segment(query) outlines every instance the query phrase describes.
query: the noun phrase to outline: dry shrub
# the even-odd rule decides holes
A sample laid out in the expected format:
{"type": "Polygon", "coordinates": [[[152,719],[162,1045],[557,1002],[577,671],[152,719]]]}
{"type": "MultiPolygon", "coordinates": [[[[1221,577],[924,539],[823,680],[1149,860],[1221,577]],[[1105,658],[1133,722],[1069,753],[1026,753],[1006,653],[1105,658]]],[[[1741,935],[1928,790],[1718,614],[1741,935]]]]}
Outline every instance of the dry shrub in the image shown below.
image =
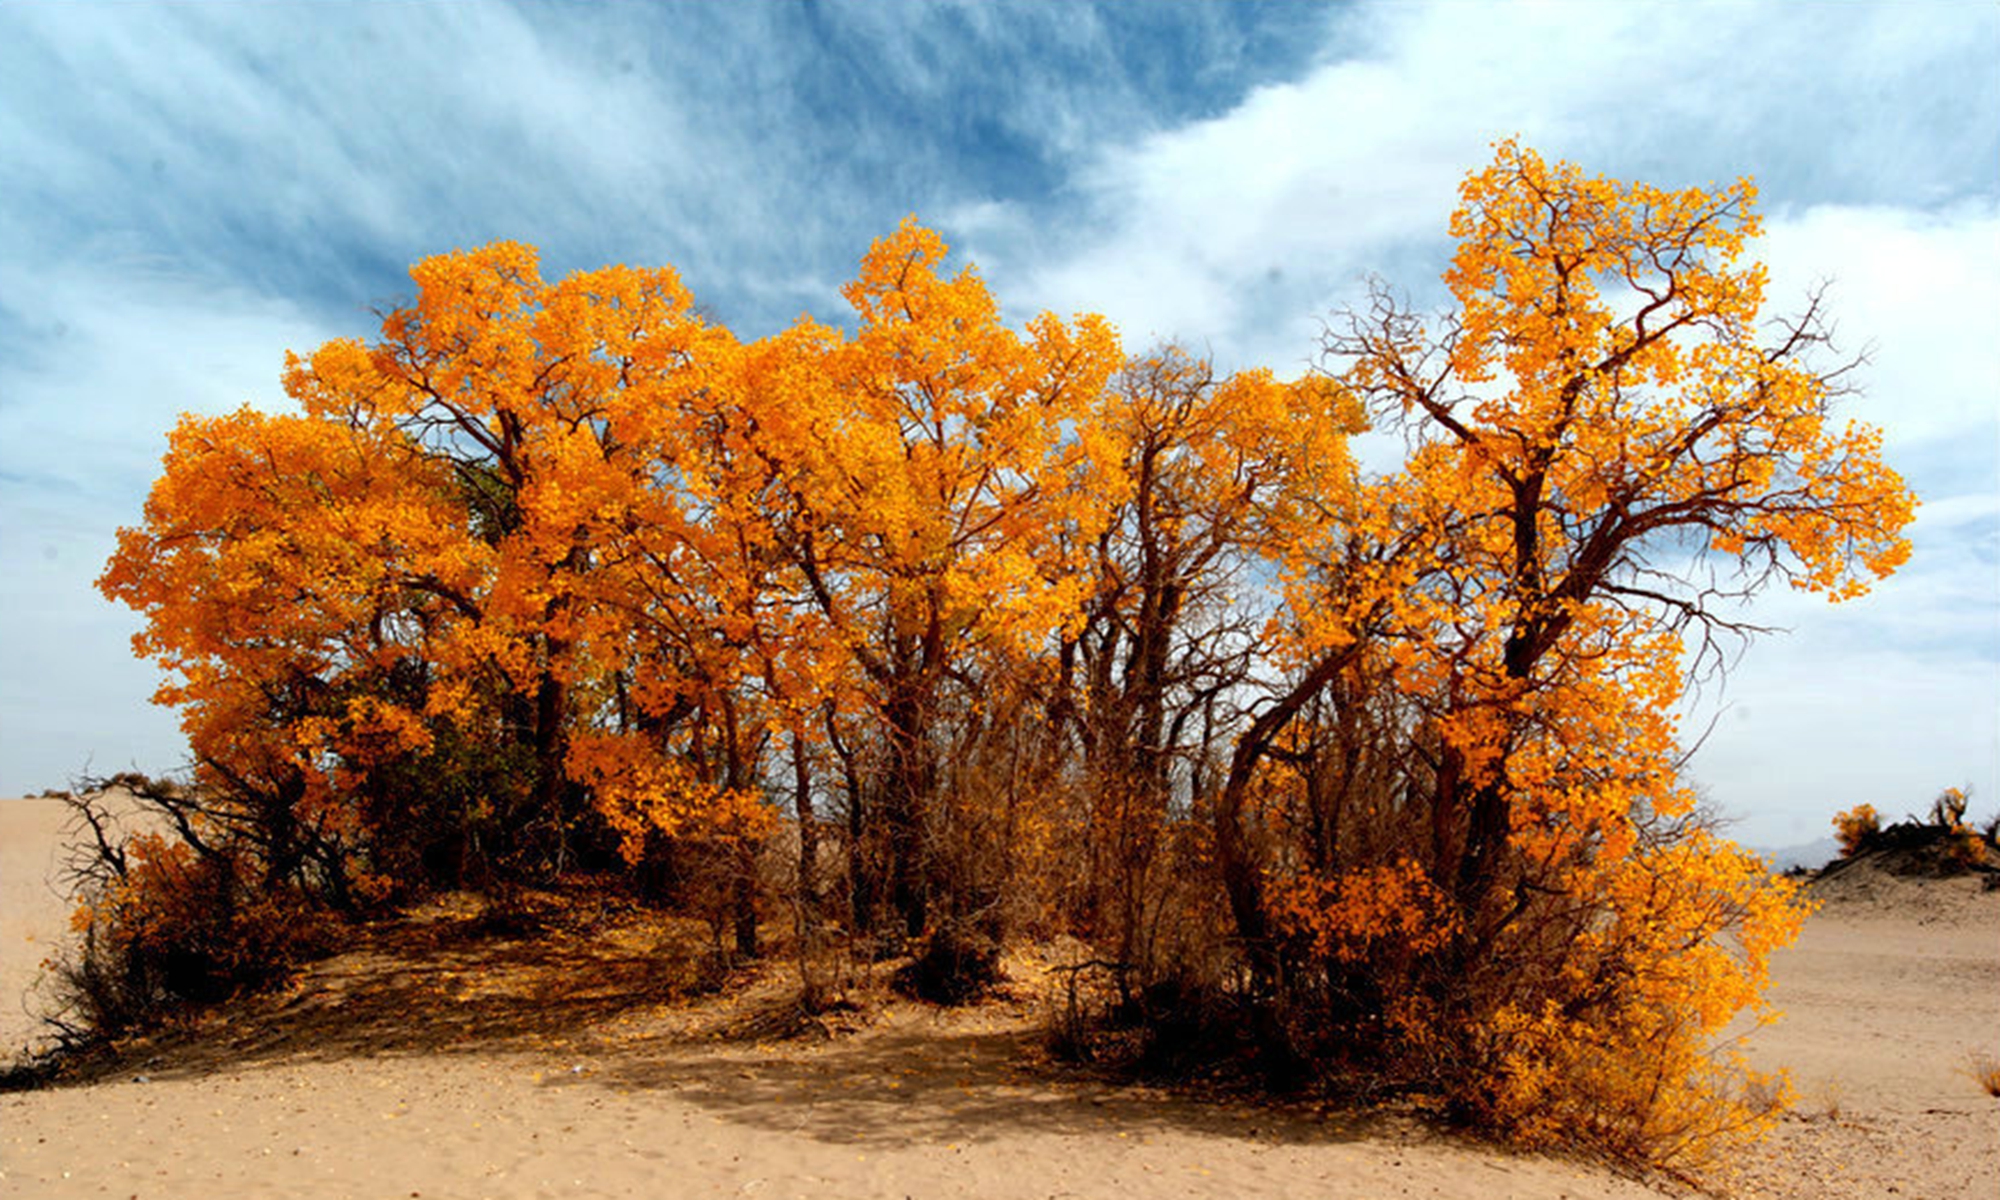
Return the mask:
{"type": "Polygon", "coordinates": [[[1122,963],[1091,958],[1058,969],[1058,983],[1048,1001],[1049,1024],[1044,1041],[1051,1054],[1061,1061],[1092,1064],[1102,1069],[1164,1083],[1205,1082],[1256,1088],[1296,1085],[1295,1060],[1267,1052],[1276,1042],[1258,1039],[1250,1025],[1256,1010],[1218,978],[1163,974],[1144,983],[1122,963]]]}
{"type": "Polygon", "coordinates": [[[2000,1060],[1984,1053],[1974,1053],[1969,1055],[1965,1073],[1990,1096],[2000,1098],[2000,1060]]]}
{"type": "MultiPolygon", "coordinates": [[[[1879,867],[1898,874],[1915,874],[1943,877],[1990,869],[1988,861],[1995,831],[2000,829],[2000,818],[1995,818],[1983,831],[1965,821],[1967,797],[1959,788],[1946,788],[1933,803],[1927,820],[1912,818],[1884,826],[1872,806],[1864,804],[1836,815],[1833,822],[1846,860],[1867,852],[1879,867]]],[[[1836,870],[1845,862],[1834,864],[1836,870]]]]}
{"type": "Polygon", "coordinates": [[[789,918],[789,940],[780,948],[788,955],[796,973],[799,989],[796,1004],[800,1016],[807,1019],[854,1007],[852,993],[864,985],[866,970],[856,953],[854,941],[834,917],[852,910],[846,896],[846,859],[834,829],[819,830],[813,850],[809,884],[801,881],[801,850],[796,823],[782,824],[762,853],[760,888],[789,918]]]}
{"type": "Polygon", "coordinates": [[[1428,1097],[1456,1120],[1527,1147],[1581,1149],[1624,1163],[1697,1176],[1770,1125],[1788,1092],[1784,1079],[1750,1073],[1720,1032],[1741,1011],[1760,1012],[1769,954],[1793,938],[1806,912],[1795,883],[1772,879],[1758,859],[1712,833],[1699,816],[1621,815],[1588,842],[1575,838],[1573,823],[1544,833],[1520,826],[1502,916],[1476,927],[1456,904],[1452,874],[1425,861],[1423,814],[1382,798],[1342,827],[1355,831],[1347,864],[1309,867],[1288,830],[1314,827],[1274,796],[1266,805],[1259,853],[1265,858],[1273,962],[1261,979],[1221,937],[1210,957],[1181,956],[1182,971],[1137,980],[1092,1023],[1078,1017],[1093,996],[1084,989],[1062,1012],[1056,1040],[1072,1057],[1121,1060],[1156,1074],[1213,1079],[1366,1101],[1406,1094],[1428,1097]]]}
{"type": "Polygon", "coordinates": [[[1066,792],[1049,771],[1056,759],[1039,722],[1024,715],[1021,698],[996,688],[983,710],[960,713],[940,767],[937,787],[922,813],[917,843],[923,919],[921,929],[906,926],[907,942],[893,935],[877,939],[881,950],[907,949],[913,960],[894,975],[894,986],[905,994],[934,1003],[962,1005],[988,994],[1006,980],[1000,960],[1007,941],[1021,929],[1048,934],[1059,891],[1052,868],[1060,856],[1058,818],[1066,792]]]}
{"type": "Polygon", "coordinates": [[[1967,794],[1960,788],[1950,787],[1942,790],[1933,803],[1930,814],[1930,824],[1943,828],[1957,828],[1962,825],[1969,800],[1967,794]]]}
{"type": "Polygon", "coordinates": [[[200,851],[187,842],[148,832],[120,841],[116,858],[101,861],[102,871],[82,878],[72,925],[80,941],[56,962],[57,1008],[49,1020],[72,1045],[151,1023],[185,1005],[213,1003],[281,979],[303,960],[330,947],[336,920],[312,898],[285,884],[268,885],[242,856],[222,850],[200,851]]]}
{"type": "Polygon", "coordinates": [[[1259,1087],[1297,1082],[1291,1057],[1278,1048],[1284,1039],[1260,1036],[1254,1025],[1259,1013],[1245,993],[1241,956],[1230,935],[1227,909],[1215,875],[1211,832],[1199,808],[1189,819],[1169,822],[1161,833],[1156,861],[1139,878],[1144,890],[1129,903],[1135,923],[1105,922],[1091,943],[1100,956],[1083,958],[1057,971],[1061,984],[1048,1007],[1052,1019],[1047,1042],[1057,1057],[1164,1082],[1207,1081],[1259,1087]]]}
{"type": "Polygon", "coordinates": [[[1473,1084],[1458,1110],[1477,1125],[1502,1132],[1518,1144],[1531,1147],[1573,1146],[1593,1150],[1614,1160],[1694,1172],[1717,1162],[1725,1151],[1757,1137],[1787,1104],[1790,1092],[1783,1078],[1748,1072],[1738,1054],[1712,1055],[1701,1033],[1669,1012],[1636,1003],[1617,1013],[1598,1013],[1591,1022],[1566,1020],[1556,1008],[1532,1017],[1509,1008],[1492,1020],[1493,1047],[1487,1063],[1498,1075],[1473,1084]]]}
{"type": "Polygon", "coordinates": [[[1985,864],[1987,856],[1987,843],[1979,833],[1960,824],[1952,829],[1945,846],[1945,856],[1954,867],[1963,872],[1977,869],[1985,864]]]}
{"type": "Polygon", "coordinates": [[[768,904],[766,858],[762,841],[724,836],[669,836],[654,829],[645,833],[642,852],[633,856],[628,868],[642,900],[700,920],[706,925],[714,951],[732,963],[759,955],[759,915],[768,904]]]}
{"type": "Polygon", "coordinates": [[[827,1013],[855,1008],[853,994],[867,983],[867,970],[855,954],[850,940],[835,936],[832,930],[822,923],[796,927],[793,946],[793,959],[799,982],[798,1007],[803,1014],[814,1017],[827,1013]]]}
{"type": "Polygon", "coordinates": [[[1494,1115],[1502,1125],[1517,1125],[1533,1143],[1560,1136],[1661,1166],[1699,1165],[1766,1127],[1774,1112],[1753,1098],[1768,1083],[1747,1071],[1732,1047],[1712,1048],[1723,1028],[1741,1011],[1762,1014],[1770,953],[1793,940],[1808,910],[1792,883],[1767,877],[1760,860],[1698,827],[1679,829],[1620,863],[1597,864],[1593,922],[1567,948],[1520,974],[1521,998],[1499,1008],[1488,1025],[1516,1036],[1500,1038],[1496,1063],[1505,1082],[1497,1094],[1494,1115]],[[1566,1111],[1566,1129],[1550,1123],[1552,1112],[1566,1111]]]}
{"type": "Polygon", "coordinates": [[[1096,958],[1056,965],[1050,972],[1050,987],[1043,1000],[1048,1022],[1043,1038],[1045,1047],[1057,1061],[1072,1063],[1088,1063],[1096,1060],[1098,1053],[1098,1035],[1119,965],[1096,958]]]}
{"type": "Polygon", "coordinates": [[[972,928],[949,924],[927,937],[910,963],[898,971],[893,979],[897,989],[914,998],[938,1004],[955,1005],[969,1003],[989,993],[1006,978],[1000,967],[1001,942],[972,928]]]}
{"type": "Polygon", "coordinates": [[[1786,1092],[1783,1079],[1750,1073],[1732,1044],[1717,1046],[1723,1027],[1741,1011],[1761,1012],[1769,953],[1793,939],[1806,911],[1792,883],[1768,878],[1757,859],[1698,827],[1682,826],[1619,857],[1603,852],[1564,871],[1565,891],[1526,892],[1519,917],[1476,956],[1460,958],[1465,941],[1454,939],[1440,955],[1411,951],[1407,936],[1388,937],[1361,962],[1382,961],[1411,998],[1389,991],[1373,1035],[1378,1061],[1442,1098],[1461,1119],[1530,1147],[1565,1145],[1656,1168],[1698,1173],[1769,1126],[1786,1092]]]}

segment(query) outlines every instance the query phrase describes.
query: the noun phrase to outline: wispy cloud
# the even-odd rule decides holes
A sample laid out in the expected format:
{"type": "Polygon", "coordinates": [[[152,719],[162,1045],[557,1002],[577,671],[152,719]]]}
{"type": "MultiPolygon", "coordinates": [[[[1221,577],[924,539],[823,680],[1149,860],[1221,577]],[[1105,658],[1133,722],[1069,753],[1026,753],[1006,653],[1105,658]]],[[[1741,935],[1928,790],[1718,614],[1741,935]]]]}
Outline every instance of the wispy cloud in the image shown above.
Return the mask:
{"type": "Polygon", "coordinates": [[[0,293],[35,297],[38,335],[32,348],[0,356],[0,642],[0,793],[61,784],[86,765],[101,772],[176,766],[184,753],[173,715],[146,705],[158,680],[155,670],[129,653],[136,617],[99,599],[91,584],[113,549],[115,529],[139,520],[141,502],[165,448],[165,434],[182,411],[220,411],[255,402],[268,408],[284,401],[275,380],[283,347],[315,345],[333,333],[287,302],[213,286],[136,263],[112,263],[31,277],[11,269],[0,273],[0,293]]]}
{"type": "Polygon", "coordinates": [[[1295,361],[1321,314],[1356,295],[1363,274],[1382,274],[1422,299],[1434,297],[1444,225],[1460,176],[1487,156],[1492,140],[1518,134],[1542,151],[1611,174],[1685,186],[1755,174],[1778,205],[1830,204],[1935,207],[1993,193],[2000,140],[2000,112],[2000,77],[1988,53],[2000,49],[2000,13],[1962,6],[1538,4],[1480,6],[1448,3],[1355,5],[1330,26],[1317,69],[1258,89],[1227,113],[1106,146],[1073,180],[1081,202],[1062,245],[1051,247],[1032,207],[983,204],[952,215],[1010,296],[1053,309],[1104,308],[1133,338],[1196,337],[1243,361],[1295,361]]]}
{"type": "Polygon", "coordinates": [[[2000,176],[1992,192],[1934,207],[1906,206],[1785,205],[1769,224],[1759,250],[1773,272],[1768,294],[1772,306],[1796,308],[1809,290],[1824,283],[1841,347],[1870,359],[1858,373],[1872,418],[1887,425],[1893,451],[1919,455],[1950,470],[1933,472],[1937,482],[1952,488],[1995,485],[1996,454],[2000,454],[2000,347],[1988,333],[2000,294],[2000,176]]]}
{"type": "Polygon", "coordinates": [[[506,236],[537,243],[560,270],[623,260],[677,264],[717,310],[756,327],[790,320],[738,280],[849,270],[863,246],[912,211],[929,214],[976,196],[1041,197],[1060,192],[1074,155],[1237,100],[1248,83],[1287,66],[1301,43],[1273,43],[1314,11],[1291,5],[1260,26],[1257,9],[1197,8],[1137,21],[1121,6],[878,4],[620,5],[579,12],[551,5],[149,6],[82,4],[8,7],[0,16],[12,45],[0,135],[10,150],[0,172],[23,245],[68,255],[136,244],[204,274],[339,310],[401,292],[401,268],[426,253],[506,236]],[[1197,57],[1207,70],[1163,77],[1151,65],[1197,57]]]}

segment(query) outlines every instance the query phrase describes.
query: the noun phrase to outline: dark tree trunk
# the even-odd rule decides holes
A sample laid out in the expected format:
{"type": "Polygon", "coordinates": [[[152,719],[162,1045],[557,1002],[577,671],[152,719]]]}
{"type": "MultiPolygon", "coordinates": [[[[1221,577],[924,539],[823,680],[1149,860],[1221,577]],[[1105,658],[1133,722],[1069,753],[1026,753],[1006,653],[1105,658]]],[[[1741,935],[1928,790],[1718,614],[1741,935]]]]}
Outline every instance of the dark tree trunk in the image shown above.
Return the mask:
{"type": "Polygon", "coordinates": [[[732,904],[735,953],[739,958],[750,959],[758,957],[761,951],[756,901],[757,879],[757,847],[746,839],[736,849],[736,868],[733,873],[732,904]]]}
{"type": "Polygon", "coordinates": [[[1358,654],[1363,642],[1358,638],[1349,648],[1322,659],[1279,700],[1257,716],[1248,729],[1239,737],[1214,817],[1217,857],[1238,935],[1258,984],[1268,987],[1276,978],[1276,963],[1266,911],[1261,866],[1253,857],[1242,815],[1250,783],[1274,741],[1308,703],[1318,696],[1358,654]]]}
{"type": "Polygon", "coordinates": [[[552,842],[548,849],[552,870],[560,873],[567,865],[568,844],[567,782],[567,686],[552,672],[545,672],[539,682],[534,700],[533,747],[536,765],[536,775],[531,808],[536,820],[549,822],[552,842]]]}
{"type": "Polygon", "coordinates": [[[888,709],[890,763],[883,794],[889,861],[887,865],[889,900],[902,922],[905,937],[920,937],[927,925],[929,896],[923,869],[923,826],[929,791],[929,768],[920,703],[906,691],[894,697],[888,709]]]}
{"type": "Polygon", "coordinates": [[[829,741],[840,763],[847,799],[846,823],[850,920],[854,931],[863,935],[873,932],[878,891],[865,840],[868,829],[862,779],[854,754],[840,734],[835,713],[829,704],[823,715],[829,741]]]}
{"type": "Polygon", "coordinates": [[[818,830],[812,803],[808,755],[803,730],[795,728],[793,734],[794,807],[798,826],[799,852],[797,872],[797,887],[799,902],[809,913],[816,907],[818,898],[817,881],[818,830]]]}

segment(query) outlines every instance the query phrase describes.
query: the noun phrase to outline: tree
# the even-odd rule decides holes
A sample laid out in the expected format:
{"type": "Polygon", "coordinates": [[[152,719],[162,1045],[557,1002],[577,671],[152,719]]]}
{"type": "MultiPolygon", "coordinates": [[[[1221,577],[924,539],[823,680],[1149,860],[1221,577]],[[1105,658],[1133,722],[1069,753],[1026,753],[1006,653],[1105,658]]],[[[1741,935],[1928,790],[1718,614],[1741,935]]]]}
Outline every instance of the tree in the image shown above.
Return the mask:
{"type": "MultiPolygon", "coordinates": [[[[380,343],[339,340],[287,361],[285,384],[304,416],[189,419],[177,434],[141,529],[127,530],[100,586],[148,615],[140,647],[182,677],[159,698],[184,705],[203,770],[289,797],[275,808],[299,811],[315,795],[337,796],[385,842],[436,819],[436,804],[457,804],[461,865],[437,861],[422,870],[460,871],[464,854],[519,859],[506,869],[559,870],[571,857],[571,828],[599,798],[611,822],[633,819],[626,791],[587,792],[588,753],[571,760],[575,730],[600,724],[632,663],[591,577],[614,540],[630,555],[690,544],[699,526],[671,485],[683,461],[661,451],[701,418],[694,401],[734,362],[735,339],[701,322],[673,272],[607,268],[544,285],[530,249],[504,242],[418,263],[416,302],[384,315],[380,343]],[[630,547],[635,527],[650,531],[649,546],[630,547]]],[[[676,689],[657,686],[647,699],[670,705],[676,689]]]]}
{"type": "Polygon", "coordinates": [[[223,417],[186,417],[170,437],[164,472],[146,500],[144,526],[123,530],[98,587],[147,618],[133,646],[170,673],[154,702],[181,708],[200,788],[215,799],[208,818],[241,825],[260,843],[271,884],[316,869],[327,887],[345,895],[354,851],[374,813],[363,778],[372,766],[431,747],[433,722],[443,714],[427,687],[439,639],[447,637],[459,615],[433,591],[409,586],[420,577],[452,592],[475,593],[486,567],[480,556],[466,554],[467,523],[449,482],[395,433],[246,409],[223,417]]]}
{"type": "Polygon", "coordinates": [[[510,874],[694,858],[718,868],[710,915],[745,954],[758,949],[760,851],[786,797],[797,825],[800,937],[819,936],[821,811],[844,806],[851,926],[878,948],[917,939],[919,989],[954,998],[991,973],[1010,916],[1031,893],[1044,929],[1082,933],[1119,963],[1131,1006],[1218,1047],[1253,1041],[1280,1072],[1433,1089],[1466,1115],[1531,1141],[1566,1137],[1642,1158],[1690,1154],[1752,1121],[1706,1042],[1762,991],[1766,961],[1801,919],[1790,890],[1710,829],[1680,771],[1676,705],[1723,635],[1753,633],[1733,606],[1775,579],[1842,600],[1901,564],[1914,503],[1868,427],[1832,421],[1847,369],[1832,363],[1818,296],[1799,318],[1760,325],[1765,275],[1744,254],[1758,227],[1750,184],[1678,191],[1595,178],[1508,142],[1460,190],[1448,312],[1426,321],[1382,290],[1326,333],[1324,371],[1288,384],[1259,369],[1225,376],[1173,347],[1128,360],[1102,318],[1042,315],[1011,331],[976,272],[946,273],[944,242],[912,221],[872,246],[850,286],[851,333],[807,322],[748,344],[702,320],[673,273],[612,267],[544,284],[531,250],[508,242],[418,263],[416,302],[385,315],[380,342],[337,341],[289,362],[285,384],[304,414],[185,420],[138,529],[125,531],[101,586],[147,616],[139,647],[170,670],[202,771],[252,835],[242,856],[276,884],[375,870],[427,878],[448,835],[510,874]],[[1364,477],[1347,448],[1370,414],[1408,440],[1401,469],[1364,477]]]}
{"type": "Polygon", "coordinates": [[[874,816],[860,836],[874,840],[878,853],[857,860],[857,922],[870,924],[875,897],[885,899],[910,937],[929,926],[933,891],[950,883],[925,844],[940,796],[939,737],[949,715],[976,711],[978,664],[1038,645],[1075,610],[1081,585],[1074,577],[1049,583],[1060,517],[1094,525],[1091,495],[1067,487],[1076,450],[1064,432],[1119,363],[1115,338],[1101,318],[1080,317],[1073,327],[1046,313],[1030,322],[1024,338],[1006,329],[982,280],[969,269],[947,278],[938,272],[947,248],[936,235],[910,222],[873,245],[845,293],[860,322],[851,339],[802,328],[793,337],[823,345],[811,378],[793,378],[784,420],[768,419],[759,433],[784,470],[783,542],[843,660],[827,669],[862,704],[879,743],[867,784],[849,804],[873,804],[874,816]]]}
{"type": "Polygon", "coordinates": [[[1092,588],[1058,650],[1058,707],[1076,733],[1089,809],[1083,839],[1091,854],[1081,868],[1093,889],[1085,924],[1110,934],[1117,960],[1143,968],[1142,929],[1161,918],[1149,879],[1161,837],[1212,792],[1211,742],[1232,724],[1237,694],[1252,682],[1265,606],[1263,580],[1302,525],[1317,521],[1354,485],[1345,439],[1363,425],[1357,405],[1322,379],[1283,384],[1261,368],[1219,378],[1209,363],[1171,346],[1130,361],[1089,410],[1079,430],[1087,454],[1076,492],[1096,492],[1112,504],[1096,532],[1080,524],[1073,533],[1092,588]]]}
{"type": "MultiPolygon", "coordinates": [[[[1905,560],[1913,499],[1879,457],[1880,433],[1869,426],[1829,424],[1844,367],[1823,374],[1811,358],[1828,340],[1817,301],[1770,345],[1759,337],[1765,271],[1738,259],[1759,228],[1748,181],[1715,193],[1595,180],[1507,143],[1491,167],[1468,178],[1451,229],[1461,242],[1446,279],[1459,306],[1435,339],[1386,302],[1329,339],[1328,352],[1347,365],[1343,377],[1381,416],[1410,425],[1419,443],[1407,470],[1424,491],[1452,499],[1449,576],[1476,580],[1477,626],[1458,616],[1450,637],[1427,639],[1447,651],[1478,701],[1446,715],[1468,822],[1454,890],[1480,938],[1501,913],[1483,911],[1504,878],[1509,814],[1500,764],[1469,729],[1510,705],[1519,716],[1557,718],[1570,695],[1559,680],[1621,650],[1642,671],[1648,654],[1628,647],[1663,630],[1705,633],[1731,625],[1716,601],[1749,594],[1773,575],[1837,599],[1856,595],[1905,560]],[[1707,568],[1709,554],[1738,564],[1733,584],[1707,568]]],[[[1664,678],[1651,712],[1675,699],[1664,678]]],[[[1662,642],[1657,652],[1671,661],[1679,647],[1662,642]]]]}
{"type": "Polygon", "coordinates": [[[1267,981],[1300,945],[1316,949],[1336,993],[1415,910],[1427,932],[1422,955],[1405,967],[1421,1000],[1386,1015],[1410,1037],[1441,1038],[1481,1087],[1467,1102],[1534,1128],[1596,1086],[1590,1127],[1659,1147],[1663,1102],[1634,1100],[1639,1062],[1658,1067],[1686,1108],[1701,1040],[1758,993],[1767,953],[1798,919],[1749,857],[1704,831],[1677,771],[1674,712],[1684,674],[1682,639],[1744,629],[1725,606],[1774,578],[1842,600],[1903,562],[1914,500],[1881,458],[1878,431],[1830,419],[1845,373],[1814,361],[1828,340],[1818,299],[1763,340],[1763,269],[1742,260],[1758,229],[1752,185],[1674,191],[1595,178],[1503,142],[1492,165],[1468,177],[1450,227],[1460,243],[1446,278],[1456,305],[1431,326],[1377,289],[1372,309],[1346,318],[1325,341],[1331,377],[1411,441],[1404,470],[1366,485],[1345,520],[1294,548],[1288,634],[1299,644],[1297,681],[1240,735],[1217,835],[1239,929],[1267,981]],[[1257,857],[1245,800],[1272,779],[1272,751],[1313,703],[1366,678],[1387,682],[1407,707],[1402,785],[1390,816],[1405,829],[1389,860],[1332,861],[1330,872],[1257,857]]]}

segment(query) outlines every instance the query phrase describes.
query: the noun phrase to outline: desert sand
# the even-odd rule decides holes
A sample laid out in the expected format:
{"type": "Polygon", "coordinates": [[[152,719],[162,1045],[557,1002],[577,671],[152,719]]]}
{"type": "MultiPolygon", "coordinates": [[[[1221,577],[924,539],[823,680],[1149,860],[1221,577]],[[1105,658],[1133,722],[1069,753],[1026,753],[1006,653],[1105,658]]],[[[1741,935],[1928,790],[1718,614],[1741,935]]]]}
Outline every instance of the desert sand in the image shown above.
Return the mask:
{"type": "MultiPolygon", "coordinates": [[[[783,981],[730,1001],[686,1002],[661,994],[657,959],[643,942],[571,934],[527,940],[469,936],[476,923],[446,903],[390,931],[367,947],[314,966],[282,992],[246,999],[177,1032],[125,1046],[115,1076],[0,1096],[0,1195],[63,1197],[990,1196],[1642,1197],[1676,1193],[1668,1182],[1632,1180],[1590,1164],[1514,1154],[1436,1132],[1400,1113],[1358,1115],[1197,1099],[1085,1079],[1048,1067],[1038,1055],[1036,995],[958,1013],[898,1004],[850,1018],[835,1037],[758,1037],[782,1012],[783,981]]],[[[1990,1197],[2000,1177],[2000,1105],[1963,1073],[1970,1053],[2000,1054],[2000,892],[1979,892],[1976,881],[1849,880],[1776,963],[1774,996],[1787,1019],[1751,1036],[1759,1064],[1792,1069],[1801,1103],[1729,1187],[1742,1196],[1990,1197]]],[[[64,927],[64,907],[49,885],[60,807],[48,801],[0,801],[0,981],[8,991],[0,1028],[13,1048],[34,1034],[13,998],[64,927]]]]}

